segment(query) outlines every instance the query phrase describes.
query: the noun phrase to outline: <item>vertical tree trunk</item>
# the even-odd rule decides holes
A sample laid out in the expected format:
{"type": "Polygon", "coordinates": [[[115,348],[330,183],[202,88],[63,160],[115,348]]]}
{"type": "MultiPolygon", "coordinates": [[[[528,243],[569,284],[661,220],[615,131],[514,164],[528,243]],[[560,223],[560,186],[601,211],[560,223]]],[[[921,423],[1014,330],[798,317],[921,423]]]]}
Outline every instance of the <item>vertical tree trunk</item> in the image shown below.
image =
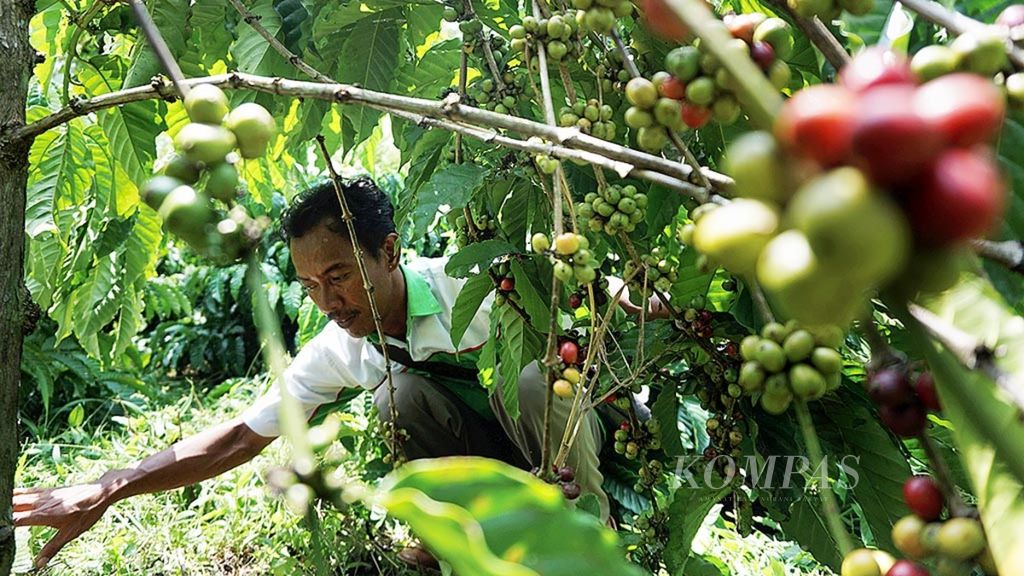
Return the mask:
{"type": "MultiPolygon", "coordinates": [[[[0,575],[6,576],[11,571],[15,548],[12,525],[12,492],[19,445],[17,430],[18,391],[22,342],[22,292],[26,188],[28,173],[28,143],[22,142],[0,148],[0,575]]],[[[29,21],[35,6],[31,0],[0,0],[0,122],[0,134],[8,127],[24,124],[28,82],[34,61],[28,35],[29,21]]]]}

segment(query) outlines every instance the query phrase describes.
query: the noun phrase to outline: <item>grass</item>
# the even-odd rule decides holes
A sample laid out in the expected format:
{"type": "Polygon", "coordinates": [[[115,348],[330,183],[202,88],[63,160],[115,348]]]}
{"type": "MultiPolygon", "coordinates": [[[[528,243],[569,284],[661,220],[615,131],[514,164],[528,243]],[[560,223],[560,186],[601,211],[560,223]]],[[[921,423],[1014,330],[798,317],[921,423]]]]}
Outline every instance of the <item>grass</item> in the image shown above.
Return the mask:
{"type": "MultiPolygon", "coordinates": [[[[71,543],[50,563],[47,575],[207,575],[378,574],[408,576],[418,573],[399,567],[394,553],[412,539],[402,526],[360,506],[343,511],[322,508],[319,519],[321,545],[312,538],[306,520],[292,512],[269,488],[263,479],[268,470],[288,463],[288,451],[283,441],[276,442],[253,461],[195,487],[137,497],[118,503],[89,531],[71,543]]],[[[262,384],[256,380],[240,380],[230,387],[220,387],[220,397],[200,399],[194,392],[183,393],[173,402],[109,421],[66,430],[53,439],[24,446],[18,474],[18,486],[55,486],[92,481],[109,469],[124,467],[206,427],[236,416],[249,405],[262,384]]],[[[775,541],[757,532],[743,538],[715,513],[701,529],[693,548],[720,574],[783,576],[825,576],[832,574],[792,543],[775,541]]],[[[19,561],[15,571],[24,572],[53,531],[47,528],[18,529],[19,561]]],[[[345,471],[354,476],[366,469],[358,449],[344,460],[345,471]]],[[[355,417],[366,420],[355,401],[355,417]]]]}
{"type": "MultiPolygon", "coordinates": [[[[266,471],[289,461],[285,442],[278,440],[253,461],[197,486],[124,500],[112,507],[92,529],[71,543],[50,563],[49,574],[85,575],[138,574],[236,575],[313,573],[314,551],[304,519],[291,512],[270,490],[263,479],[266,471]]],[[[241,413],[257,392],[257,381],[242,381],[219,398],[202,402],[194,394],[185,394],[172,404],[131,417],[120,417],[88,433],[80,428],[70,429],[50,441],[25,445],[16,483],[21,486],[54,486],[90,482],[111,468],[122,468],[185,437],[241,413]]],[[[337,574],[409,574],[394,565],[393,542],[408,538],[389,521],[371,516],[365,510],[353,508],[346,514],[324,509],[321,522],[326,561],[337,574]]],[[[23,569],[54,531],[47,528],[19,529],[19,541],[29,545],[19,556],[19,568],[23,569]]]]}

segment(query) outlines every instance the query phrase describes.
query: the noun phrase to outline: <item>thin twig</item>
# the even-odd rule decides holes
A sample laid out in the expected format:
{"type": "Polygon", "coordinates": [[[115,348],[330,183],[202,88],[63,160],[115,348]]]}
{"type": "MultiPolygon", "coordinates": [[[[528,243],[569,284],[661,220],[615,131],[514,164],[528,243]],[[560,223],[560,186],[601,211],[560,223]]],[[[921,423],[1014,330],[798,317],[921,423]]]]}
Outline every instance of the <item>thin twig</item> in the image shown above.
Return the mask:
{"type": "Polygon", "coordinates": [[[917,436],[926,454],[938,484],[945,498],[951,517],[964,517],[972,515],[972,508],[964,502],[953,480],[952,475],[942,455],[939,451],[934,441],[925,431],[917,436]]]}
{"type": "Polygon", "coordinates": [[[332,158],[326,146],[324,136],[319,133],[316,138],[333,183],[339,205],[341,209],[362,281],[369,303],[385,364],[390,416],[390,441],[389,446],[395,467],[402,461],[398,430],[398,413],[394,395],[394,385],[386,336],[383,329],[382,320],[376,300],[374,287],[371,281],[364,259],[364,249],[358,238],[353,222],[354,218],[348,204],[346,196],[341,186],[341,180],[334,167],[332,158]]]}
{"type": "MultiPolygon", "coordinates": [[[[601,166],[617,172],[622,164],[599,155],[545,142],[531,142],[503,136],[493,131],[446,120],[437,119],[397,110],[390,110],[389,113],[396,117],[402,118],[423,126],[443,129],[470,136],[486,142],[498,144],[505,147],[534,154],[544,154],[562,159],[583,161],[597,166],[601,166]]],[[[646,170],[632,169],[626,175],[659,184],[689,196],[703,190],[692,184],[659,173],[646,170]]]]}
{"type": "Polygon", "coordinates": [[[1000,264],[1012,271],[1019,274],[1024,274],[1024,242],[1017,240],[1009,240],[1000,242],[978,239],[970,242],[971,246],[977,254],[1000,264]]]}
{"type": "MultiPolygon", "coordinates": [[[[825,473],[825,481],[819,487],[828,527],[842,555],[848,554],[854,548],[852,540],[842,521],[842,517],[834,494],[828,481],[828,474],[825,473]]],[[[794,402],[794,407],[803,437],[811,460],[814,465],[822,465],[826,462],[821,447],[806,401],[799,399],[794,402]]]]}
{"type": "MultiPolygon", "coordinates": [[[[467,86],[468,64],[468,56],[465,50],[461,50],[460,55],[459,84],[459,96],[465,98],[467,86]]],[[[455,147],[455,163],[460,165],[463,161],[462,140],[463,136],[461,132],[456,132],[454,145],[455,147]]],[[[469,226],[472,228],[473,224],[469,222],[469,226]]],[[[468,210],[468,206],[464,209],[468,210]]]]}
{"type": "MultiPolygon", "coordinates": [[[[435,101],[373,91],[346,84],[328,84],[259,76],[236,72],[228,74],[184,80],[183,87],[206,83],[229,89],[249,89],[281,96],[319,99],[348,104],[366,105],[387,112],[402,110],[435,118],[449,118],[492,129],[502,129],[526,136],[536,136],[567,147],[595,153],[636,167],[661,173],[680,180],[688,180],[692,168],[670,160],[584,134],[576,127],[563,128],[468,106],[455,100],[435,101]]],[[[168,99],[177,96],[175,90],[160,79],[155,79],[153,83],[76,101],[56,112],[27,125],[0,128],[0,150],[13,141],[33,137],[74,118],[107,108],[132,102],[156,98],[168,99]]],[[[708,171],[706,175],[718,190],[730,190],[735,183],[728,176],[708,171]]],[[[692,191],[686,193],[699,202],[707,202],[707,191],[692,185],[692,191]]]]}
{"type": "Polygon", "coordinates": [[[69,102],[70,85],[74,59],[78,57],[78,44],[80,35],[87,25],[95,16],[106,3],[104,0],[95,0],[93,4],[85,14],[79,17],[72,18],[75,28],[68,41],[68,53],[63,64],[64,68],[63,87],[63,103],[69,102]]]}
{"type": "Polygon", "coordinates": [[[145,6],[141,0],[130,0],[131,7],[138,23],[149,43],[150,47],[156,55],[164,71],[171,79],[177,91],[183,98],[188,95],[189,87],[184,82],[184,76],[177,62],[174,58],[145,6]]]}
{"type": "Polygon", "coordinates": [[[240,0],[228,0],[243,18],[260,36],[264,38],[273,49],[293,66],[317,81],[325,83],[335,83],[332,79],[309,65],[301,58],[286,47],[264,28],[259,22],[261,17],[253,13],[244,6],[240,0]]]}
{"type": "MultiPolygon", "coordinates": [[[[918,14],[927,20],[947,29],[955,35],[960,35],[967,32],[999,30],[998,29],[968,17],[954,10],[947,8],[940,3],[929,0],[901,0],[901,4],[910,10],[918,14]]],[[[1005,40],[1007,54],[1018,68],[1024,67],[1024,52],[1013,44],[1008,35],[1005,40]]]]}
{"type": "Polygon", "coordinates": [[[745,282],[751,294],[754,304],[765,323],[775,322],[775,317],[771,310],[770,306],[762,289],[759,284],[752,278],[747,278],[745,282]]]}
{"type": "Polygon", "coordinates": [[[954,355],[963,366],[970,370],[977,370],[993,381],[996,385],[1011,401],[1017,409],[1019,418],[1024,419],[1024,384],[1012,374],[1005,372],[996,364],[995,359],[1002,351],[993,349],[976,337],[948,323],[932,312],[916,304],[909,304],[908,309],[910,313],[934,339],[938,341],[954,355]]]}
{"type": "Polygon", "coordinates": [[[835,70],[839,70],[850,61],[850,56],[831,32],[817,17],[811,18],[805,18],[795,13],[784,0],[767,0],[767,4],[787,14],[822,54],[835,70]]]}
{"type": "MultiPolygon", "coordinates": [[[[544,426],[542,446],[541,473],[547,475],[551,457],[551,421],[554,401],[553,384],[555,378],[557,362],[557,337],[561,283],[557,275],[552,275],[552,292],[550,304],[550,320],[545,358],[548,385],[544,413],[544,426]]],[[[545,119],[547,124],[552,126],[556,124],[548,74],[546,49],[542,42],[537,42],[537,53],[545,119]]],[[[551,197],[554,212],[553,221],[553,233],[556,238],[563,232],[561,185],[558,176],[563,168],[559,165],[555,172],[551,197]]],[[[534,16],[539,18],[541,11],[538,0],[533,0],[532,5],[534,16]]]]}
{"type": "Polygon", "coordinates": [[[611,35],[616,46],[622,57],[624,67],[632,78],[636,78],[641,76],[640,72],[633,59],[631,54],[627,49],[617,30],[613,28],[611,35]]]}

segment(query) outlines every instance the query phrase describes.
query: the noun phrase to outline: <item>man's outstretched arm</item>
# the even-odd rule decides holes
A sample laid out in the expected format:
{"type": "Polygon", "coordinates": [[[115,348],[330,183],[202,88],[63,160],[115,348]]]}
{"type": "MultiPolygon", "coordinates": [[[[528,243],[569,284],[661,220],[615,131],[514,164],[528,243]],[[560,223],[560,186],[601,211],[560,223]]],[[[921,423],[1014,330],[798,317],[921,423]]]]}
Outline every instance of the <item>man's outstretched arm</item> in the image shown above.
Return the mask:
{"type": "Polygon", "coordinates": [[[36,567],[42,567],[65,545],[93,526],[110,506],[118,501],[135,495],[162,491],[193,484],[218,475],[252,459],[275,439],[260,436],[240,420],[232,420],[185,439],[129,468],[109,471],[93,483],[56,488],[38,488],[16,489],[14,495],[14,522],[16,526],[47,525],[59,530],[40,552],[36,559],[36,567]]]}

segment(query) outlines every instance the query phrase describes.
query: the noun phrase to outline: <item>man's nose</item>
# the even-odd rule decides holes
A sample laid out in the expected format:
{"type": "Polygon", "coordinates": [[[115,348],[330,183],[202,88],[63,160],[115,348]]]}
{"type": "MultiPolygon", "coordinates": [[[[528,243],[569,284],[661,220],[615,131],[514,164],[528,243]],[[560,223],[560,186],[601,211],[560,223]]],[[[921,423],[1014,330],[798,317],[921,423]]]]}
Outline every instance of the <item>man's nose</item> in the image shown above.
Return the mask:
{"type": "Polygon", "coordinates": [[[329,287],[321,288],[321,297],[322,307],[325,312],[329,314],[343,310],[345,302],[342,295],[329,287]]]}

